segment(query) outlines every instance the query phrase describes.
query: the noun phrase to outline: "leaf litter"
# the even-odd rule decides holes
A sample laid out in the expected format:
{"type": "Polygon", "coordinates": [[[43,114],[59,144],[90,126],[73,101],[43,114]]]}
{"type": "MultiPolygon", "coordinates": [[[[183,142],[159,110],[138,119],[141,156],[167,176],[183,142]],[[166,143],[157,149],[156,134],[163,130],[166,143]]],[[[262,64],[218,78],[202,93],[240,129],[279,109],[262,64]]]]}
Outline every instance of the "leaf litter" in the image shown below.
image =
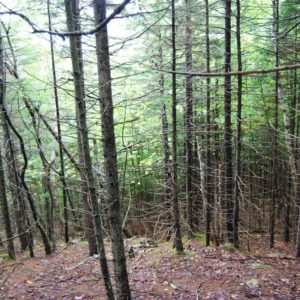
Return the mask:
{"type": "MultiPolygon", "coordinates": [[[[259,245],[249,253],[241,251],[227,251],[221,248],[211,247],[204,247],[198,239],[188,241],[185,245],[185,254],[177,254],[173,252],[169,243],[161,243],[156,247],[142,247],[128,258],[128,269],[133,299],[141,300],[160,299],[181,299],[185,300],[208,299],[300,299],[300,267],[299,260],[293,258],[290,248],[281,243],[276,250],[281,255],[273,255],[267,248],[263,248],[259,245]]],[[[59,248],[57,252],[47,257],[41,252],[37,252],[36,257],[32,259],[25,258],[25,254],[19,254],[17,263],[7,262],[0,265],[0,299],[62,299],[66,300],[73,299],[79,300],[100,299],[106,299],[97,256],[87,257],[87,244],[82,242],[75,242],[65,247],[59,248]],[[1,285],[2,280],[6,282],[1,285]]],[[[106,246],[111,269],[111,253],[109,245],[106,246]]],[[[130,242],[126,242],[126,248],[130,250],[130,242]]]]}

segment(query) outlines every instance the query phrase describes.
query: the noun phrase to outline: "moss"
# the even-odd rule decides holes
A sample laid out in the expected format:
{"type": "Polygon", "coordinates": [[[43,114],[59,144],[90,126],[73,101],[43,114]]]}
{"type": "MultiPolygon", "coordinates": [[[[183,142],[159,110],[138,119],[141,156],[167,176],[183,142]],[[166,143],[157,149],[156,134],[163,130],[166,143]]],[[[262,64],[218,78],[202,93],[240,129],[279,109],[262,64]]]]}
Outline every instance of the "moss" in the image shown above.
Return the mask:
{"type": "Polygon", "coordinates": [[[185,244],[191,239],[187,236],[183,236],[182,239],[182,243],[185,244]]]}
{"type": "Polygon", "coordinates": [[[186,256],[187,254],[187,252],[183,251],[185,250],[181,251],[176,250],[176,248],[174,248],[171,250],[171,254],[175,255],[186,256]]]}
{"type": "MultiPolygon", "coordinates": [[[[195,234],[195,240],[196,238],[199,242],[201,246],[206,246],[206,237],[205,233],[199,233],[201,232],[195,234]]],[[[211,239],[210,244],[211,246],[215,246],[215,241],[212,241],[211,239]]]]}
{"type": "Polygon", "coordinates": [[[251,251],[247,248],[239,248],[240,252],[245,253],[243,254],[250,255],[251,253],[251,251]]]}
{"type": "Polygon", "coordinates": [[[235,248],[233,244],[231,243],[226,243],[221,246],[221,247],[224,251],[231,252],[235,252],[236,249],[235,248]]]}
{"type": "Polygon", "coordinates": [[[138,239],[131,239],[130,243],[134,245],[138,245],[141,244],[141,240],[137,238],[138,239]]]}
{"type": "Polygon", "coordinates": [[[195,238],[199,241],[201,245],[205,245],[206,243],[206,237],[204,233],[196,233],[195,236],[195,238]]]}
{"type": "Polygon", "coordinates": [[[5,253],[1,253],[0,256],[0,265],[10,261],[14,261],[9,257],[8,253],[4,252],[5,253]]]}

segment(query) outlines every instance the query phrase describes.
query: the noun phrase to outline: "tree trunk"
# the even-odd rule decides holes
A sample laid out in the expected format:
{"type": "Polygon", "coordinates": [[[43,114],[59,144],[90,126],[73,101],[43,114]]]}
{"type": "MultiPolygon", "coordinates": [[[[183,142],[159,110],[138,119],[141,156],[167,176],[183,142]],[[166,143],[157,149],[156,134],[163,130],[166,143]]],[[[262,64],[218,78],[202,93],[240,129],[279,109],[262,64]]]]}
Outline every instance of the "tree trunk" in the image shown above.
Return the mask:
{"type": "MultiPolygon", "coordinates": [[[[119,185],[118,176],[117,155],[115,139],[113,105],[112,97],[111,76],[108,37],[107,28],[105,27],[100,31],[96,33],[96,47],[98,67],[99,85],[99,99],[101,111],[101,121],[103,145],[104,163],[106,182],[107,202],[109,206],[109,218],[111,230],[111,235],[114,269],[118,299],[131,299],[131,295],[127,272],[125,251],[123,242],[122,231],[122,225],[120,205],[119,185]]],[[[106,4],[105,0],[94,0],[94,12],[96,25],[102,22],[106,17],[106,4]]]]}
{"type": "Polygon", "coordinates": [[[22,185],[20,181],[20,177],[15,150],[9,128],[4,116],[2,116],[2,123],[4,134],[4,142],[6,146],[5,155],[8,167],[8,171],[10,183],[10,187],[11,193],[13,200],[14,211],[16,222],[17,232],[18,232],[21,248],[23,251],[29,246],[30,250],[32,250],[32,258],[33,256],[33,251],[31,227],[30,222],[26,215],[26,208],[24,196],[24,193],[22,189],[22,185]]]}
{"type": "MultiPolygon", "coordinates": [[[[78,136],[79,140],[79,148],[82,166],[82,174],[84,175],[85,183],[85,191],[90,197],[92,208],[92,212],[93,218],[89,217],[94,223],[94,234],[96,238],[97,251],[99,254],[100,265],[108,299],[114,299],[114,295],[110,278],[104,245],[102,223],[99,205],[97,198],[95,178],[94,177],[89,144],[87,123],[86,108],[84,90],[84,85],[81,42],[80,36],[70,36],[70,47],[73,73],[76,105],[77,121],[79,132],[78,136]]],[[[68,30],[71,31],[79,30],[79,5],[78,0],[65,0],[68,30]]],[[[87,209],[88,204],[86,200],[84,203],[84,209],[87,209]]]]}
{"type": "Polygon", "coordinates": [[[177,148],[177,108],[176,110],[177,102],[176,79],[176,35],[175,12],[175,0],[171,0],[172,25],[172,78],[172,161],[172,168],[173,182],[172,186],[173,190],[173,208],[172,206],[173,214],[173,226],[175,235],[174,240],[174,244],[176,251],[181,252],[183,251],[183,246],[181,233],[180,216],[179,206],[178,199],[178,177],[177,148]]]}
{"type": "Polygon", "coordinates": [[[55,234],[54,230],[53,217],[53,211],[52,207],[56,204],[56,198],[55,191],[51,190],[51,184],[50,179],[48,175],[51,170],[51,166],[50,166],[43,149],[43,146],[39,131],[38,122],[35,113],[28,104],[28,101],[24,101],[28,111],[31,117],[32,123],[34,130],[35,138],[38,150],[39,155],[42,163],[44,173],[42,179],[43,193],[45,196],[45,204],[46,222],[46,226],[49,238],[52,242],[53,248],[54,251],[56,249],[55,234]]]}
{"type": "MultiPolygon", "coordinates": [[[[93,220],[91,217],[92,211],[89,202],[89,188],[93,188],[93,186],[89,187],[87,184],[88,179],[86,171],[87,167],[85,163],[86,156],[90,155],[84,152],[84,147],[88,147],[88,136],[86,122],[86,114],[84,96],[84,87],[83,64],[81,36],[70,36],[70,47],[73,70],[74,85],[75,91],[76,111],[77,133],[78,148],[80,164],[80,171],[82,190],[82,198],[83,208],[85,212],[84,217],[85,234],[89,245],[89,254],[92,255],[98,253],[93,220]]],[[[80,31],[79,8],[79,4],[78,0],[65,0],[66,13],[67,17],[67,25],[68,31],[80,31]]],[[[58,138],[59,140],[59,133],[58,138]]]]}
{"type": "Polygon", "coordinates": [[[28,165],[28,158],[26,152],[23,138],[13,125],[7,112],[7,110],[5,104],[2,104],[2,112],[9,126],[14,133],[17,137],[19,141],[22,155],[23,157],[24,162],[20,177],[21,182],[32,212],[32,215],[38,230],[40,232],[42,239],[46,255],[51,254],[53,250],[50,244],[49,239],[45,230],[41,222],[41,219],[36,208],[36,206],[26,182],[25,178],[26,172],[28,165]]]}
{"type": "MultiPolygon", "coordinates": [[[[234,217],[234,237],[233,235],[234,242],[234,246],[238,248],[239,242],[239,237],[238,233],[239,229],[239,211],[240,193],[242,181],[241,178],[242,172],[241,161],[242,139],[242,133],[241,129],[242,121],[242,75],[238,75],[237,98],[237,127],[236,150],[236,165],[235,188],[235,194],[234,217]]],[[[240,14],[241,12],[240,4],[240,0],[237,0],[236,5],[237,14],[236,17],[236,29],[237,51],[237,59],[238,71],[242,71],[242,58],[240,26],[241,18],[240,14]]]]}
{"type": "Polygon", "coordinates": [[[53,249],[56,249],[57,245],[56,244],[56,235],[54,225],[54,212],[57,207],[56,189],[55,182],[52,178],[52,170],[55,164],[56,158],[55,152],[53,152],[52,155],[51,160],[46,170],[46,174],[45,181],[49,194],[50,200],[49,204],[49,208],[46,212],[48,216],[48,220],[47,224],[48,228],[48,234],[52,242],[53,249]]]}
{"type": "MultiPolygon", "coordinates": [[[[207,209],[208,206],[207,201],[206,188],[207,184],[206,186],[205,174],[207,174],[207,172],[205,164],[203,158],[203,150],[201,144],[202,143],[201,138],[200,136],[196,136],[196,140],[198,157],[199,165],[200,181],[200,185],[201,197],[203,200],[203,207],[207,209]]],[[[206,213],[207,215],[207,210],[206,213]]]]}
{"type": "MultiPolygon", "coordinates": [[[[8,168],[10,183],[11,194],[12,194],[14,210],[17,228],[21,246],[21,249],[24,250],[29,247],[30,256],[34,258],[33,241],[31,226],[29,218],[26,214],[26,209],[25,194],[21,180],[15,147],[13,143],[12,137],[9,126],[4,114],[2,112],[1,116],[1,120],[4,134],[4,141],[7,148],[5,150],[5,154],[8,164],[8,168]]],[[[5,30],[7,36],[8,42],[11,48],[11,44],[9,39],[8,32],[2,24],[5,30]]],[[[5,85],[4,87],[3,107],[5,108],[5,85]]],[[[17,74],[17,70],[15,65],[15,74],[17,74]]]]}
{"type": "MultiPolygon", "coordinates": [[[[284,240],[286,244],[290,241],[290,221],[291,203],[293,196],[293,181],[291,177],[290,177],[286,180],[288,180],[287,187],[287,191],[285,199],[285,204],[284,225],[284,240]]],[[[295,138],[296,117],[297,91],[297,72],[295,69],[292,83],[293,95],[291,106],[291,112],[289,130],[292,140],[292,146],[294,152],[295,150],[296,141],[295,138]]],[[[289,168],[289,174],[291,174],[292,173],[290,167],[289,168]]],[[[296,159],[296,155],[295,153],[295,157],[296,159]]]]}
{"type": "MultiPolygon", "coordinates": [[[[166,110],[166,106],[164,105],[163,104],[162,111],[162,137],[163,149],[164,165],[163,170],[164,168],[164,172],[163,177],[164,175],[163,191],[164,199],[166,207],[167,214],[166,215],[167,228],[170,230],[171,222],[172,218],[171,213],[172,189],[172,178],[171,169],[170,150],[168,138],[168,126],[166,110]]],[[[168,232],[167,236],[167,240],[170,240],[170,235],[168,232]]]]}
{"type": "MultiPolygon", "coordinates": [[[[65,176],[65,169],[64,156],[62,142],[62,137],[60,119],[60,113],[58,93],[57,86],[57,82],[56,69],[54,51],[53,36],[49,35],[50,40],[51,60],[52,66],[53,88],[55,103],[56,117],[57,131],[59,148],[60,168],[60,180],[62,185],[63,197],[63,203],[64,225],[64,235],[65,243],[69,242],[68,212],[67,203],[67,188],[65,176]]],[[[48,0],[47,3],[47,9],[48,19],[49,31],[53,30],[52,29],[52,25],[50,7],[50,1],[48,0]]]]}
{"type": "MultiPolygon", "coordinates": [[[[213,202],[212,176],[211,153],[211,119],[211,82],[210,77],[206,77],[206,109],[207,113],[206,120],[206,138],[207,142],[206,147],[207,147],[206,154],[206,210],[206,224],[205,228],[206,234],[206,246],[210,246],[211,232],[211,214],[213,202]]],[[[206,72],[209,73],[210,71],[210,38],[209,33],[210,35],[209,28],[209,1],[205,0],[205,24],[206,22],[205,30],[206,52],[206,72]]]]}
{"type": "Polygon", "coordinates": [[[0,202],[2,211],[2,215],[4,220],[5,229],[7,241],[7,247],[9,258],[14,259],[15,259],[15,253],[13,239],[13,235],[11,223],[10,218],[9,208],[6,193],[5,178],[2,159],[1,146],[0,149],[0,202]]]}
{"type": "MultiPolygon", "coordinates": [[[[225,161],[224,159],[225,167],[225,195],[226,217],[226,224],[227,238],[228,242],[233,243],[234,240],[233,235],[234,224],[233,223],[233,209],[234,205],[233,198],[233,178],[232,155],[232,140],[231,117],[231,75],[225,75],[224,80],[224,112],[225,116],[224,125],[224,135],[225,161]]],[[[225,0],[225,73],[229,73],[231,70],[231,0],[225,0]]]]}
{"type": "MultiPolygon", "coordinates": [[[[191,239],[194,235],[194,229],[193,206],[192,183],[193,152],[193,142],[192,140],[193,132],[193,83],[192,76],[187,75],[185,79],[185,106],[185,141],[186,175],[186,199],[187,207],[186,211],[188,228],[188,235],[191,239]]],[[[192,72],[192,34],[190,26],[191,18],[191,4],[189,0],[185,0],[185,66],[186,72],[192,72]]]]}
{"type": "MultiPolygon", "coordinates": [[[[270,248],[274,248],[275,230],[275,214],[277,199],[277,171],[278,139],[278,127],[279,129],[278,120],[278,113],[279,91],[279,73],[278,70],[275,74],[275,92],[274,103],[275,109],[274,124],[273,129],[274,127],[272,151],[272,181],[271,190],[272,192],[271,197],[269,229],[270,239],[270,248]]],[[[273,38],[277,39],[278,33],[278,0],[272,0],[273,6],[273,19],[272,24],[273,34],[273,38]]],[[[275,66],[278,67],[279,65],[279,48],[278,41],[276,40],[274,47],[275,51],[275,61],[276,59],[275,66]]]]}
{"type": "MultiPolygon", "coordinates": [[[[13,239],[13,235],[10,217],[9,209],[6,192],[5,176],[4,171],[2,157],[1,144],[0,146],[0,201],[2,212],[2,216],[4,220],[4,223],[7,241],[8,254],[11,259],[15,259],[15,253],[13,239]]],[[[2,123],[2,127],[4,127],[4,123],[5,119],[3,114],[2,105],[3,107],[5,102],[6,86],[6,78],[5,59],[4,57],[5,53],[3,47],[3,39],[0,35],[0,100],[1,110],[0,112],[1,116],[0,120],[2,123]]],[[[0,34],[1,36],[1,31],[0,34]]]]}

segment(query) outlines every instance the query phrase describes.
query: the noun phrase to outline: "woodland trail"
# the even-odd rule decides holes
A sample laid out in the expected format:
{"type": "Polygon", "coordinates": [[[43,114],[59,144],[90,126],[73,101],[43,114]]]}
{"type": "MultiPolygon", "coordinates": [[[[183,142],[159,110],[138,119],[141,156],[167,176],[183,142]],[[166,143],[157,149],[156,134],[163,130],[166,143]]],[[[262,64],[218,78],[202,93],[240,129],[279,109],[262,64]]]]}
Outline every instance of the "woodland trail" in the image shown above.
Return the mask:
{"type": "MultiPolygon", "coordinates": [[[[223,248],[203,247],[198,239],[194,239],[185,243],[186,255],[175,255],[170,248],[170,244],[164,243],[154,248],[146,248],[137,252],[134,257],[128,259],[128,268],[132,290],[133,299],[238,299],[300,299],[300,267],[299,260],[293,259],[292,255],[284,245],[279,243],[277,248],[271,252],[265,247],[265,254],[260,248],[259,252],[254,249],[249,253],[223,248]]],[[[87,244],[76,239],[71,245],[59,248],[58,252],[45,258],[41,250],[34,259],[20,258],[16,264],[9,262],[3,262],[0,266],[0,299],[83,299],[105,299],[98,261],[97,257],[86,257],[87,244]]],[[[257,245],[258,237],[253,237],[252,242],[257,245]]],[[[111,256],[108,251],[108,257],[111,262],[111,256]]]]}

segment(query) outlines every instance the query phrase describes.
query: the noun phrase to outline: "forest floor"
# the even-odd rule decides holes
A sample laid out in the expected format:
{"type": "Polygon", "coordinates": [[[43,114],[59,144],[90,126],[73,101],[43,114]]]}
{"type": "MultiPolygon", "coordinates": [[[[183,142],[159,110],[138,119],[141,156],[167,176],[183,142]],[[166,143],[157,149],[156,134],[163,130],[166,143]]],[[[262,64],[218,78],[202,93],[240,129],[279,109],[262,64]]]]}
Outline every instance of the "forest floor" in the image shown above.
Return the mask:
{"type": "MultiPolygon", "coordinates": [[[[169,243],[160,243],[157,247],[141,249],[132,258],[128,258],[128,268],[133,299],[246,299],[250,298],[259,299],[300,299],[300,261],[293,258],[292,249],[286,247],[283,243],[277,242],[276,249],[270,251],[266,244],[260,243],[262,239],[255,235],[251,239],[251,244],[256,246],[250,251],[237,251],[225,246],[220,248],[203,246],[203,241],[196,239],[185,241],[185,254],[177,255],[171,248],[169,243]]],[[[79,240],[75,240],[66,247],[61,246],[55,254],[45,257],[42,251],[37,251],[36,257],[31,259],[25,258],[25,254],[19,254],[17,263],[1,261],[0,266],[0,299],[72,299],[76,300],[91,299],[105,299],[104,289],[97,257],[87,257],[87,244],[79,240]]],[[[132,240],[126,243],[138,244],[136,240],[132,240]]],[[[111,260],[111,253],[108,251],[108,259],[111,260]]]]}

